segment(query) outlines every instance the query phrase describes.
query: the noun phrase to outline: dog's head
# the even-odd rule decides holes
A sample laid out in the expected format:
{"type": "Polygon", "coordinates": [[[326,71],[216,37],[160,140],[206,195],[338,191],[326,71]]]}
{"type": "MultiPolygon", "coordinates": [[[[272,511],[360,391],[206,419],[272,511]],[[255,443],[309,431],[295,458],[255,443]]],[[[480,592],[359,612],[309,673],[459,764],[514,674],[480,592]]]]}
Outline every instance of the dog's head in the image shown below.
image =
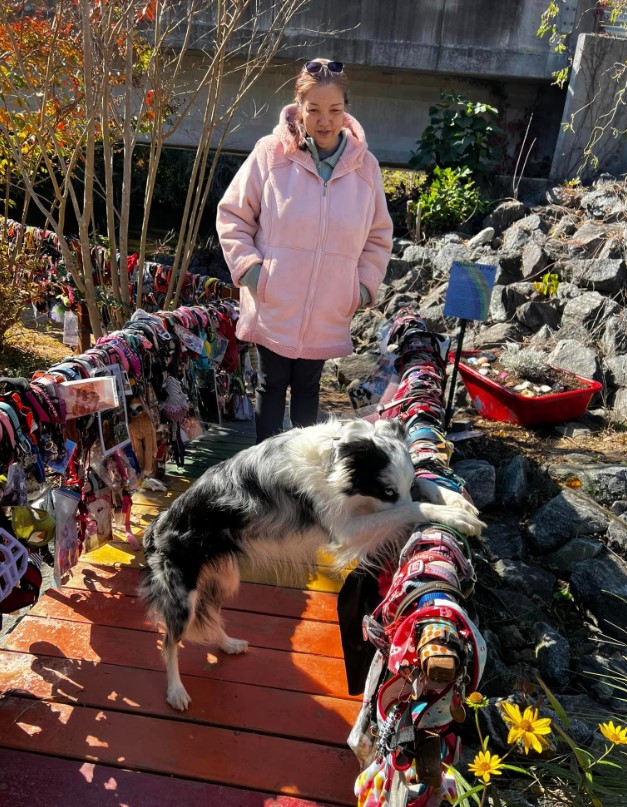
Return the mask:
{"type": "Polygon", "coordinates": [[[341,482],[342,493],[348,496],[366,497],[375,501],[376,510],[385,509],[398,503],[411,501],[410,491],[414,477],[414,471],[408,451],[403,440],[402,427],[394,420],[380,420],[373,424],[363,420],[354,420],[342,424],[333,440],[332,462],[334,466],[333,473],[336,479],[341,482]]]}

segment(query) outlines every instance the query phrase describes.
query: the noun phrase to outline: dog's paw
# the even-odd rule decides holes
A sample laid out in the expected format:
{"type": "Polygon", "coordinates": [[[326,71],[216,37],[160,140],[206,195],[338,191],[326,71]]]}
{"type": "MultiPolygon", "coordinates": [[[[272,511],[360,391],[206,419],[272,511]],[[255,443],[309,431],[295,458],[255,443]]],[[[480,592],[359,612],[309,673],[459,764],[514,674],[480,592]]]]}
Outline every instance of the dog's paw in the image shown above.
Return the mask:
{"type": "Polygon", "coordinates": [[[224,641],[220,645],[220,650],[228,654],[239,654],[246,653],[249,645],[248,641],[232,638],[227,636],[224,641]]]}
{"type": "Polygon", "coordinates": [[[478,515],[478,510],[463,494],[440,485],[433,481],[426,479],[417,479],[415,483],[422,500],[434,504],[460,508],[469,512],[474,515],[478,515]]]}
{"type": "Polygon", "coordinates": [[[167,702],[171,707],[180,711],[186,711],[191,701],[191,699],[184,687],[180,685],[178,686],[173,686],[168,688],[166,698],[167,702]]]}
{"type": "Polygon", "coordinates": [[[475,513],[457,506],[437,505],[433,505],[428,504],[421,504],[422,517],[431,522],[444,524],[461,533],[471,536],[478,536],[485,525],[477,516],[475,513]]]}

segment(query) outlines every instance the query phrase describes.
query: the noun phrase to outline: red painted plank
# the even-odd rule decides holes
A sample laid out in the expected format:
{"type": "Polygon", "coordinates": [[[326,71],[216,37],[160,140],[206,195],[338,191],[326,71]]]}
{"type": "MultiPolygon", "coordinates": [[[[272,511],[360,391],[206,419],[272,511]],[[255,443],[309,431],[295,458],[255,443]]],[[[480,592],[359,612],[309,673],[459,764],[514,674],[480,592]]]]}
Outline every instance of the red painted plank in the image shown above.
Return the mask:
{"type": "MultiPolygon", "coordinates": [[[[245,638],[254,646],[343,658],[339,628],[333,624],[263,615],[241,611],[233,611],[225,609],[223,613],[227,632],[237,637],[245,638]]],[[[86,622],[156,632],[156,626],[147,618],[144,604],[140,599],[122,595],[51,589],[31,610],[32,615],[76,622],[86,622]]]]}
{"type": "Polygon", "coordinates": [[[292,737],[345,747],[348,734],[360,708],[358,703],[331,697],[307,695],[283,690],[188,676],[182,677],[192,700],[189,710],[183,713],[169,707],[165,700],[165,676],[163,672],[110,665],[82,660],[0,651],[0,691],[103,709],[149,715],[292,737]]]}
{"type": "MultiPolygon", "coordinates": [[[[190,644],[181,648],[179,655],[181,672],[185,674],[309,693],[348,698],[344,666],[341,659],[253,647],[246,654],[231,656],[220,653],[218,661],[204,646],[190,644]]],[[[122,666],[161,670],[163,666],[158,648],[158,634],[141,631],[26,616],[7,638],[4,647],[11,650],[104,662],[122,666]]]]}
{"type": "Polygon", "coordinates": [[[0,746],[45,754],[56,754],[71,758],[222,784],[350,805],[354,804],[353,782],[358,770],[357,762],[350,751],[322,745],[211,727],[141,716],[31,700],[9,696],[0,703],[0,746]]]}
{"type": "Polygon", "coordinates": [[[84,762],[5,749],[0,749],[0,804],[15,807],[108,807],[329,807],[319,802],[306,801],[288,796],[278,796],[146,773],[136,772],[84,762]]]}
{"type": "MultiPolygon", "coordinates": [[[[329,622],[337,622],[337,595],[323,592],[305,591],[275,586],[250,583],[242,583],[238,596],[227,603],[230,610],[245,610],[272,615],[329,622]]],[[[78,565],[65,588],[137,596],[141,575],[141,569],[129,567],[115,567],[84,563],[78,565]]]]}

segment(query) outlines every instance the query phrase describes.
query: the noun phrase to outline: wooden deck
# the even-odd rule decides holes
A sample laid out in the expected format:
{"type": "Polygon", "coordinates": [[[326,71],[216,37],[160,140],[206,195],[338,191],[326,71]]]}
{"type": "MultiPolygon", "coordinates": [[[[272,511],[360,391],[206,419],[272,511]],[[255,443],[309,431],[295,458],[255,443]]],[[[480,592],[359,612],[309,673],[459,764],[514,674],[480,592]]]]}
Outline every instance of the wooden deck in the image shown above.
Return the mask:
{"type": "MultiPolygon", "coordinates": [[[[180,648],[181,674],[193,701],[187,713],[175,712],[165,701],[165,676],[159,652],[160,639],[136,594],[143,558],[118,541],[86,555],[68,585],[60,590],[50,589],[11,632],[0,650],[0,805],[40,807],[295,807],[355,804],[352,788],[359,766],[345,743],[360,702],[347,694],[336,610],[337,581],[322,558],[316,577],[297,570],[288,580],[254,576],[244,568],[241,592],[224,613],[228,633],[250,640],[250,651],[244,656],[216,656],[197,644],[180,648]]],[[[133,510],[136,535],[207,467],[251,443],[251,437],[236,429],[216,427],[193,446],[184,470],[168,469],[168,493],[137,493],[133,510]]]]}

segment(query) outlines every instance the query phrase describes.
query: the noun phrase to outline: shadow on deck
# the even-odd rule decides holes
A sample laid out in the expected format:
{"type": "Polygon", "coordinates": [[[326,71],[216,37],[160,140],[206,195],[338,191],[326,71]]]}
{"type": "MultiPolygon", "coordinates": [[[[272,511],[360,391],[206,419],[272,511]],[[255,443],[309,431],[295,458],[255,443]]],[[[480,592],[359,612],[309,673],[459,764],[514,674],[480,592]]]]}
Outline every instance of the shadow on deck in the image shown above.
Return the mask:
{"type": "MultiPolygon", "coordinates": [[[[216,656],[200,645],[183,646],[180,653],[181,674],[193,701],[187,713],[176,712],[165,702],[165,676],[159,652],[160,639],[136,595],[144,556],[115,541],[83,557],[70,582],[60,590],[51,588],[5,640],[0,650],[0,804],[15,807],[84,807],[295,807],[355,804],[352,788],[359,766],[345,743],[360,702],[347,695],[336,609],[337,581],[322,561],[314,577],[299,569],[287,581],[243,570],[241,591],[224,612],[227,631],[250,641],[250,650],[244,657],[216,656]]],[[[252,424],[216,427],[190,447],[184,469],[168,468],[166,493],[142,491],[134,496],[133,525],[136,535],[207,467],[252,444],[252,424]]]]}

